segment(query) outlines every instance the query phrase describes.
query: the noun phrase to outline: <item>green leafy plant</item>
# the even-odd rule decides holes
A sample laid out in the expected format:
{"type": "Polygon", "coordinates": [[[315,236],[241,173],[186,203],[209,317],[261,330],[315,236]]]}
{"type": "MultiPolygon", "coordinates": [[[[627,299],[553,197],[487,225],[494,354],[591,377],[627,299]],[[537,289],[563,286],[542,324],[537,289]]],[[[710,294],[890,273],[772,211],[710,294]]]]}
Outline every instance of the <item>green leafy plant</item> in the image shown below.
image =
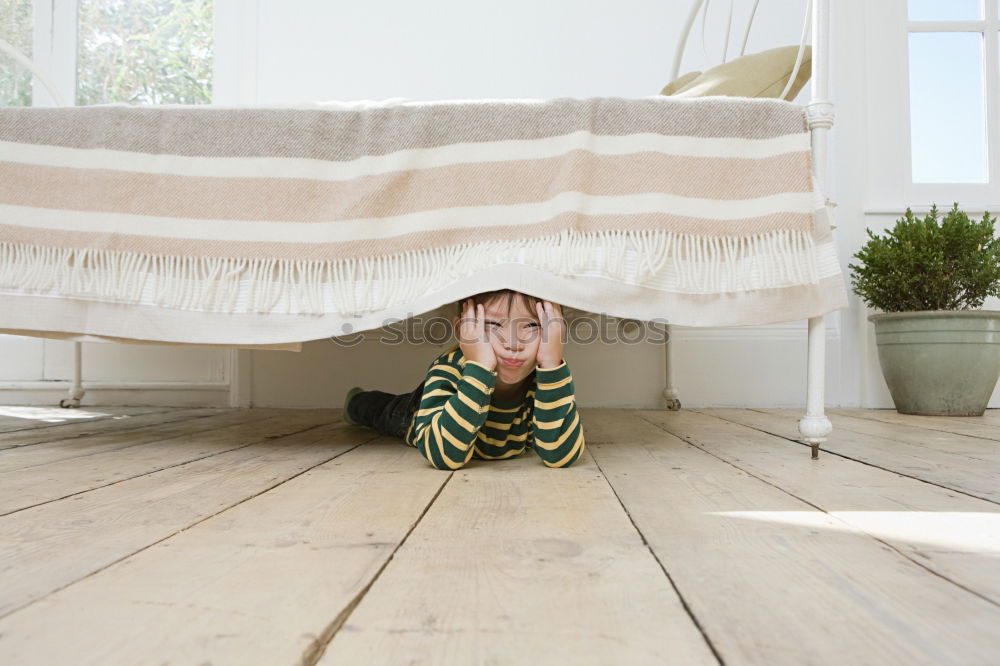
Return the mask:
{"type": "Polygon", "coordinates": [[[213,40],[213,0],[79,0],[78,74],[77,105],[123,102],[138,104],[199,104],[212,102],[213,40]]]}
{"type": "Polygon", "coordinates": [[[923,219],[916,218],[910,208],[883,237],[867,229],[869,240],[854,257],[864,263],[860,265],[850,264],[853,289],[870,307],[886,312],[975,309],[981,307],[987,296],[1000,296],[1000,238],[995,237],[995,219],[985,213],[982,222],[971,221],[958,207],[957,202],[939,223],[937,206],[932,206],[930,213],[923,219]]]}

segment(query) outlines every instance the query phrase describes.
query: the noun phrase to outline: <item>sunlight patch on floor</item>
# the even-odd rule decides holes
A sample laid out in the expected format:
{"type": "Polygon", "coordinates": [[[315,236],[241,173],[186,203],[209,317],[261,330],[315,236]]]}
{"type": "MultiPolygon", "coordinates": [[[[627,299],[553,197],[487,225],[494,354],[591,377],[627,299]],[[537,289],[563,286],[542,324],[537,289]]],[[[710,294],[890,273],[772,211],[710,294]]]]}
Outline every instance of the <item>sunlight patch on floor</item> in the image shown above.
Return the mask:
{"type": "Polygon", "coordinates": [[[715,512],[710,514],[817,529],[831,529],[847,532],[857,528],[884,541],[917,544],[938,549],[962,551],[1000,558],[1000,509],[996,512],[939,512],[917,511],[835,511],[827,513],[815,511],[753,511],[715,512]],[[831,523],[830,517],[842,520],[843,524],[831,523]]]}
{"type": "Polygon", "coordinates": [[[4,416],[53,423],[110,416],[110,414],[86,410],[44,407],[8,406],[0,406],[0,416],[4,416]]]}

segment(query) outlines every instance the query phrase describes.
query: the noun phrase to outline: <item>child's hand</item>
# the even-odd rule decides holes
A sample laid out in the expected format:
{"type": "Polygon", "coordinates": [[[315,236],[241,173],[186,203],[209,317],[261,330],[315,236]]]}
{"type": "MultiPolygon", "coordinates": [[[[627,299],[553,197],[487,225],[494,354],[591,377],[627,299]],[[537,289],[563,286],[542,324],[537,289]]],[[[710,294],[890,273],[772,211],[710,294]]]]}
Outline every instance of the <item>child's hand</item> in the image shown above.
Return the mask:
{"type": "Polygon", "coordinates": [[[559,304],[553,304],[547,301],[536,302],[536,311],[541,325],[542,335],[536,359],[539,367],[544,368],[553,368],[560,365],[563,360],[563,349],[566,330],[565,322],[559,304]]]}
{"type": "Polygon", "coordinates": [[[485,334],[485,313],[483,304],[476,305],[470,297],[465,302],[458,332],[460,347],[464,356],[467,360],[474,361],[492,370],[497,367],[497,360],[491,344],[485,334]]]}

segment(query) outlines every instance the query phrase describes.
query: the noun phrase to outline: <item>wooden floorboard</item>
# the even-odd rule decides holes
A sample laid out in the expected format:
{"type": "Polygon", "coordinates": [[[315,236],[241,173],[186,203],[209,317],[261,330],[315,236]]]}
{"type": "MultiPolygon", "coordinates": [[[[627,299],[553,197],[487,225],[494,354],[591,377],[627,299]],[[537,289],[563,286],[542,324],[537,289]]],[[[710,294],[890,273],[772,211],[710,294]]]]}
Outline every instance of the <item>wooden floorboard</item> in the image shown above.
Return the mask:
{"type": "MultiPolygon", "coordinates": [[[[48,464],[72,458],[77,459],[95,454],[112,452],[151,442],[166,442],[172,439],[191,436],[205,431],[266,418],[267,414],[248,414],[242,410],[213,410],[204,412],[194,411],[185,418],[111,431],[76,435],[70,438],[35,443],[6,450],[0,457],[0,473],[48,464]]],[[[120,455],[111,459],[121,459],[120,455]]]]}
{"type": "MultiPolygon", "coordinates": [[[[847,427],[837,428],[839,414],[830,414],[833,431],[821,447],[822,451],[846,457],[868,464],[993,502],[1000,502],[1000,485],[995,467],[939,446],[930,446],[931,438],[921,444],[854,432],[847,427]]],[[[714,415],[776,435],[793,440],[801,439],[797,424],[801,414],[788,410],[710,409],[697,411],[714,415]]]]}
{"type": "Polygon", "coordinates": [[[1000,653],[1000,514],[995,413],[973,420],[891,416],[882,410],[830,410],[835,430],[816,461],[797,437],[798,410],[581,410],[589,453],[569,470],[548,470],[532,455],[506,461],[476,461],[458,472],[439,472],[403,443],[342,422],[338,410],[106,409],[93,421],[24,424],[0,413],[0,504],[12,512],[0,517],[0,664],[399,664],[645,663],[656,664],[993,664],[1000,653]]]}
{"type": "MultiPolygon", "coordinates": [[[[51,424],[36,422],[21,428],[0,434],[0,450],[34,445],[49,442],[62,442],[70,439],[90,436],[96,434],[107,435],[114,432],[126,432],[137,428],[176,422],[184,422],[192,418],[230,412],[235,410],[206,409],[193,408],[189,409],[172,409],[147,413],[120,413],[116,410],[106,410],[108,416],[95,419],[84,419],[51,424]]],[[[65,410],[72,413],[77,410],[65,410]]]]}
{"type": "MultiPolygon", "coordinates": [[[[996,469],[1000,468],[1000,442],[992,439],[925,428],[918,425],[899,424],[859,417],[844,413],[838,412],[830,415],[837,431],[843,430],[872,436],[885,440],[892,440],[944,452],[962,457],[968,460],[970,464],[985,463],[996,469]]],[[[753,410],[765,413],[770,413],[793,419],[801,418],[801,413],[791,410],[774,409],[776,410],[753,410]]],[[[1000,433],[1000,427],[995,427],[996,432],[1000,433]]]]}
{"type": "Polygon", "coordinates": [[[324,417],[311,413],[290,411],[288,415],[259,417],[249,413],[241,423],[212,429],[192,437],[181,437],[174,441],[149,441],[128,448],[128,456],[116,451],[107,451],[76,459],[68,459],[0,474],[0,516],[9,513],[79,493],[223,453],[275,437],[287,435],[338,419],[332,413],[324,417]]]}
{"type": "Polygon", "coordinates": [[[113,420],[124,417],[135,417],[143,415],[162,414],[180,411],[176,408],[164,407],[123,407],[68,409],[57,407],[14,406],[0,405],[0,446],[7,434],[20,431],[54,428],[58,430],[71,429],[82,424],[113,420]]]}
{"type": "MultiPolygon", "coordinates": [[[[618,410],[589,410],[587,415],[593,455],[726,664],[987,663],[1000,652],[1000,638],[993,630],[1000,625],[1000,608],[931,573],[857,529],[783,490],[740,469],[738,464],[691,445],[666,430],[684,427],[736,456],[743,444],[730,427],[711,431],[709,418],[686,412],[645,412],[634,415],[618,410]]],[[[807,450],[791,463],[793,474],[822,474],[826,470],[810,459],[807,450]]],[[[773,447],[788,447],[786,442],[775,439],[773,447]]],[[[784,463],[772,458],[767,462],[774,467],[784,463]]]]}
{"type": "Polygon", "coordinates": [[[894,410],[878,409],[838,409],[828,410],[833,415],[845,415],[890,423],[970,436],[1000,441],[1000,409],[987,410],[981,417],[960,417],[926,416],[900,414],[894,410]]]}
{"type": "Polygon", "coordinates": [[[326,650],[320,665],[385,663],[384,654],[403,656],[410,663],[452,665],[501,663],[506,664],[716,664],[716,659],[597,467],[588,457],[570,469],[548,470],[534,454],[500,462],[475,461],[454,476],[326,650]]]}
{"type": "MultiPolygon", "coordinates": [[[[298,664],[313,659],[339,623],[338,618],[361,596],[450,475],[414,463],[414,451],[393,440],[380,439],[318,466],[179,533],[0,620],[0,662],[23,665],[176,663],[181,664],[298,664]],[[100,610],[81,622],[81,612],[97,602],[100,610]]],[[[258,464],[256,475],[266,474],[266,468],[258,464]]]]}
{"type": "Polygon", "coordinates": [[[1000,580],[996,558],[1000,557],[1000,506],[988,501],[953,492],[940,486],[834,455],[822,454],[819,460],[811,460],[806,447],[724,419],[734,417],[731,410],[707,410],[703,413],[687,411],[674,415],[655,412],[641,412],[643,418],[698,447],[888,545],[918,565],[1000,606],[1000,580]]]}
{"type": "Polygon", "coordinates": [[[0,598],[0,617],[124,558],[269,489],[311,467],[335,457],[371,438],[371,433],[360,433],[339,424],[312,429],[219,454],[12,514],[0,520],[0,533],[4,546],[0,552],[0,587],[5,593],[0,598]]]}

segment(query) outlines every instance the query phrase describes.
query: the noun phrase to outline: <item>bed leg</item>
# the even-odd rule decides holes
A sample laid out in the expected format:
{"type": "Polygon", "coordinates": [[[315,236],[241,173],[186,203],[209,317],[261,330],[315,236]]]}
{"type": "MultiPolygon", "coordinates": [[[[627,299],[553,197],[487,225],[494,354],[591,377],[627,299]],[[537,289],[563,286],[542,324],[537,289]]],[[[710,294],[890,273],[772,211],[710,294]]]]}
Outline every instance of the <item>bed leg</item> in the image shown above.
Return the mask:
{"type": "Polygon", "coordinates": [[[682,406],[673,382],[673,367],[671,361],[672,333],[672,327],[669,325],[665,325],[665,340],[664,344],[665,356],[665,388],[663,391],[663,396],[666,402],[666,408],[671,411],[678,411],[682,406]]]}
{"type": "Polygon", "coordinates": [[[82,344],[79,342],[74,342],[74,375],[73,384],[69,392],[68,398],[59,401],[60,407],[67,408],[79,408],[81,400],[85,393],[82,387],[82,344]]]}
{"type": "Polygon", "coordinates": [[[808,319],[807,401],[806,414],[798,423],[799,431],[804,441],[811,446],[811,459],[818,459],[818,449],[832,431],[832,424],[824,412],[825,364],[825,344],[826,330],[824,316],[819,316],[808,319]]]}

